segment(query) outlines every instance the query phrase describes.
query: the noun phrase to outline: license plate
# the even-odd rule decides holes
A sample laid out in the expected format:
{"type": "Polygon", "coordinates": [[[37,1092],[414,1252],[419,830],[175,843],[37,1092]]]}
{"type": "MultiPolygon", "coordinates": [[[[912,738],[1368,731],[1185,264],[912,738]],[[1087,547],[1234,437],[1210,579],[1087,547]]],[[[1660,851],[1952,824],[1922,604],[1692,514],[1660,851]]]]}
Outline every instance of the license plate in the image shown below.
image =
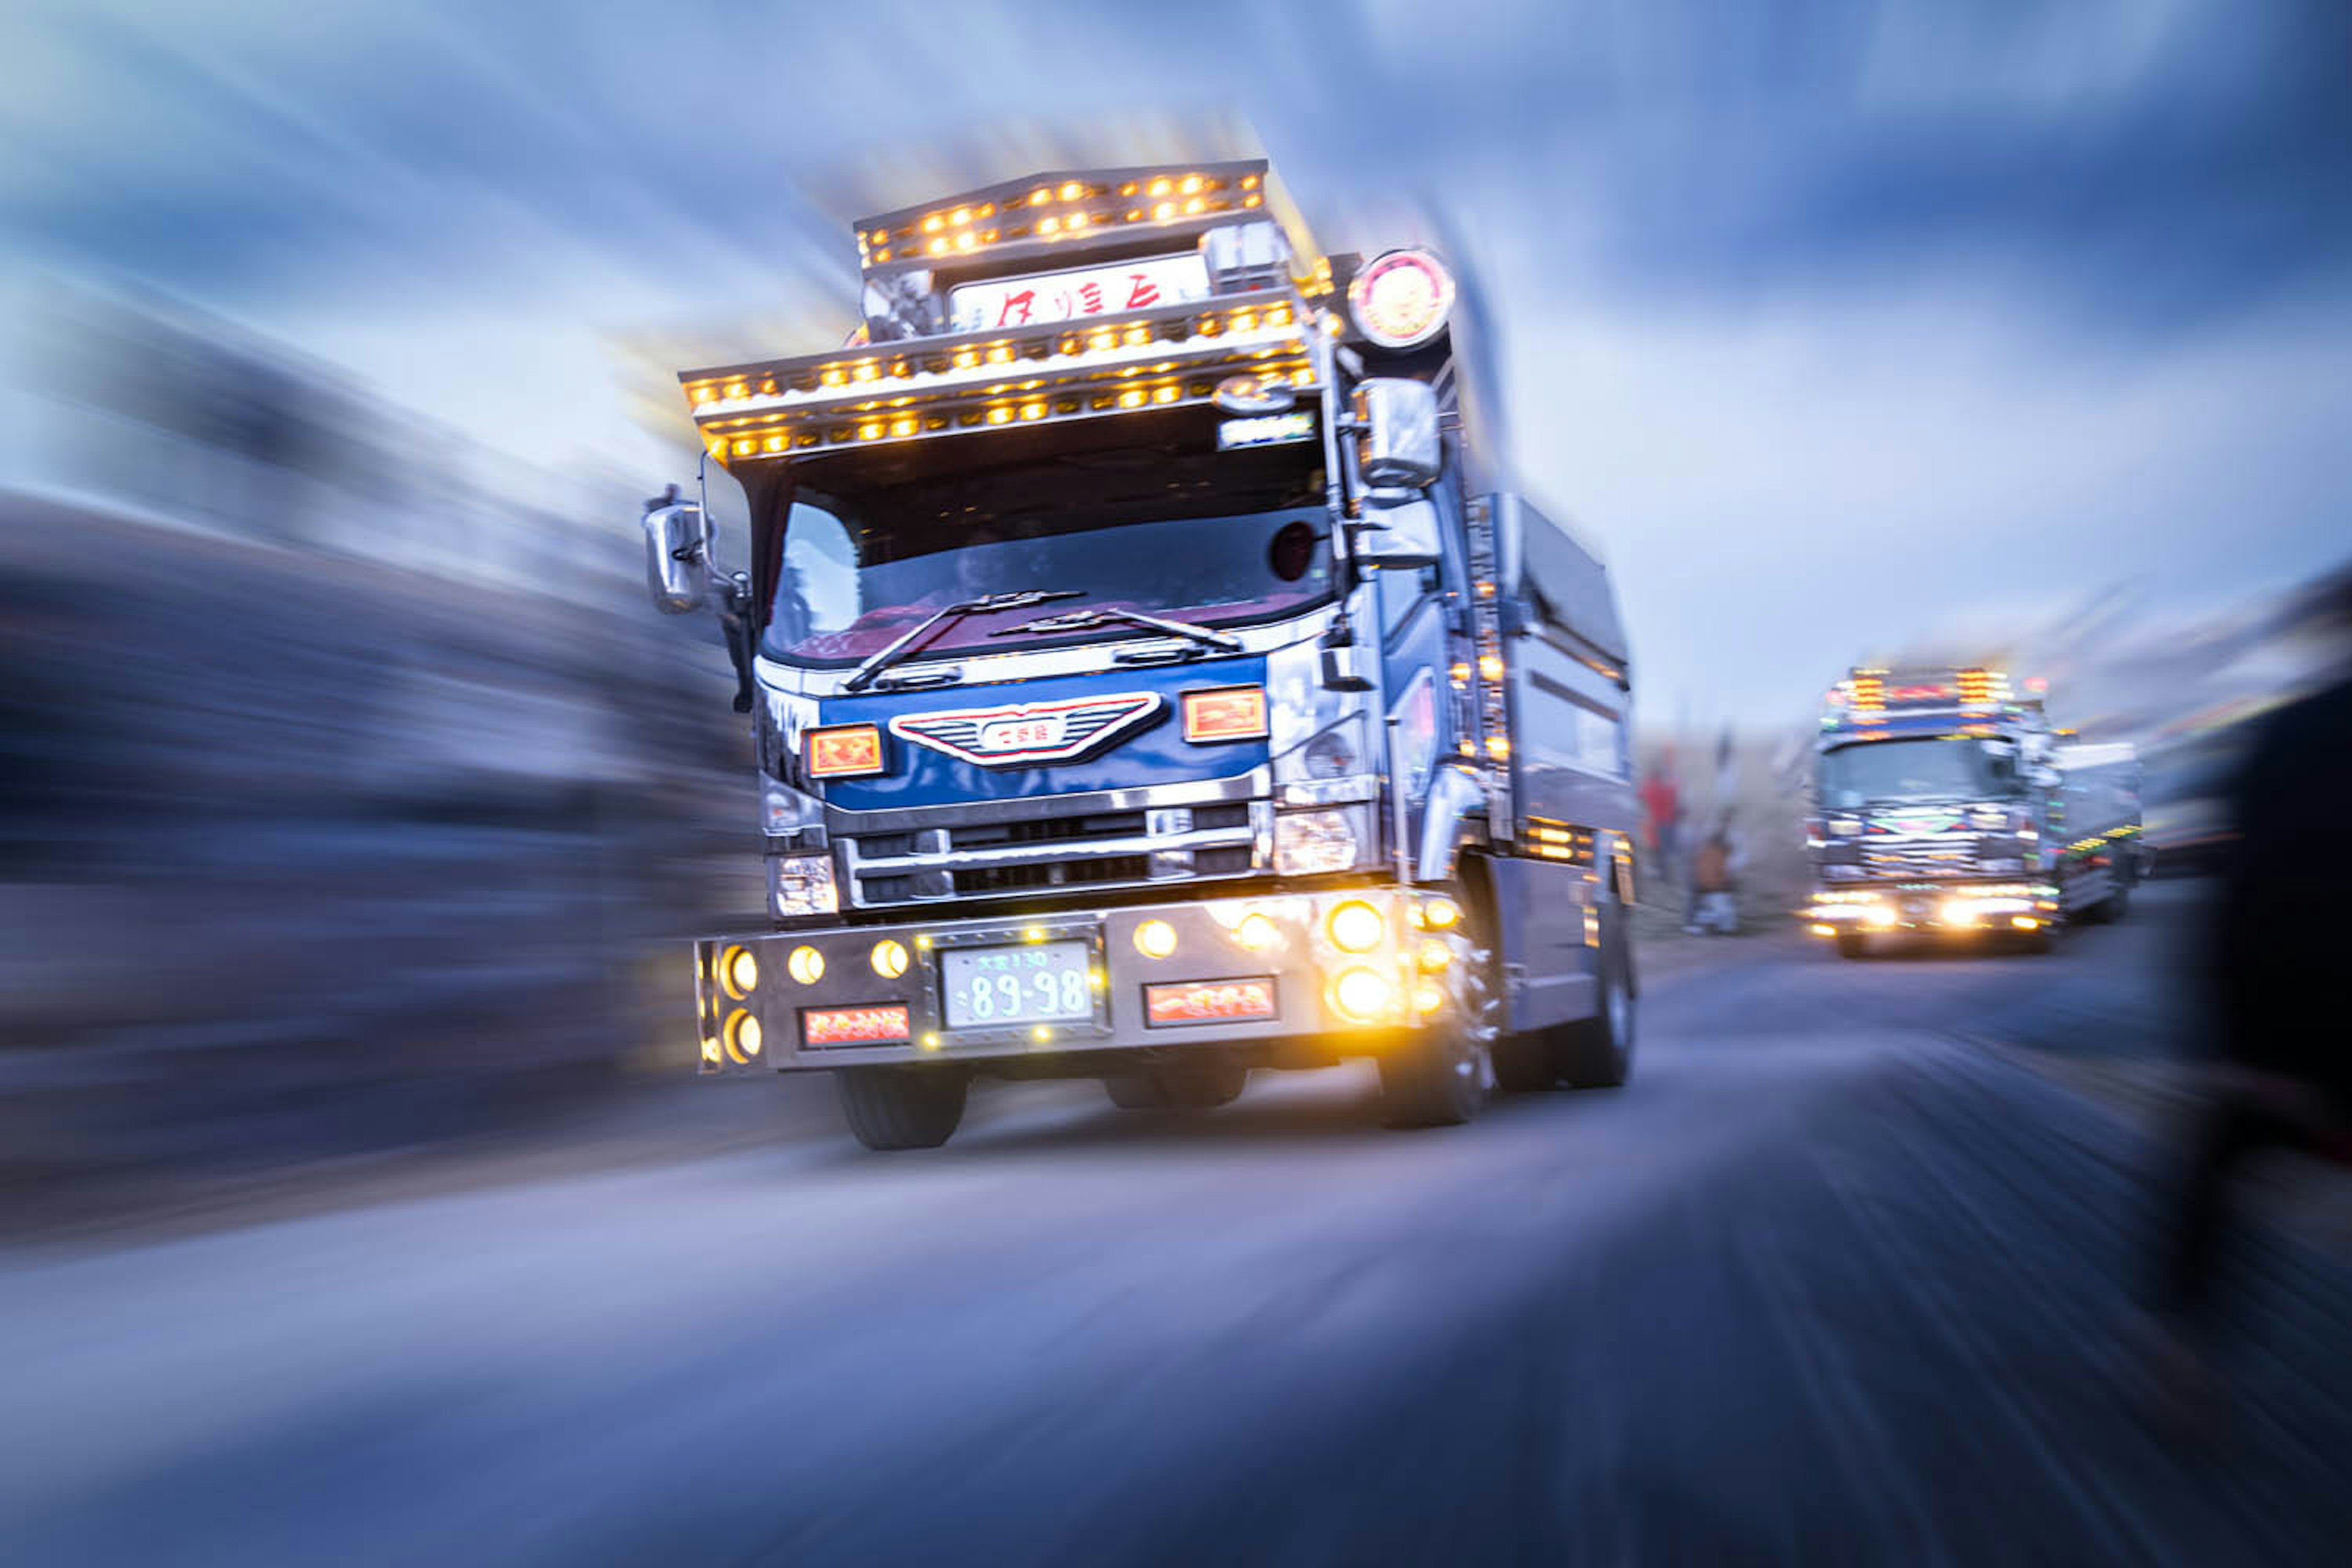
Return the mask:
{"type": "Polygon", "coordinates": [[[1091,944],[1084,941],[1061,941],[1008,946],[943,950],[940,952],[944,1014],[949,1028],[982,1028],[1091,1020],[1096,1006],[1091,977],[1091,944]]]}

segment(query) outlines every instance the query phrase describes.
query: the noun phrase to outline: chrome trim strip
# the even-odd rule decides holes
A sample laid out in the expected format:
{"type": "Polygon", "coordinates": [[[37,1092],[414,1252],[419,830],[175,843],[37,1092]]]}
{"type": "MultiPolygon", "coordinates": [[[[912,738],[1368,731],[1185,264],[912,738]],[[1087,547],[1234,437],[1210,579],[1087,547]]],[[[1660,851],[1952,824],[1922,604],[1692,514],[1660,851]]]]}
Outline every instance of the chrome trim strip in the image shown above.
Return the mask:
{"type": "Polygon", "coordinates": [[[1253,800],[1271,793],[1270,769],[1263,766],[1242,775],[1097,792],[859,812],[825,805],[825,826],[835,837],[912,830],[927,827],[990,825],[1077,816],[1143,811],[1154,808],[1211,805],[1253,800]]]}
{"type": "Polygon", "coordinates": [[[1110,838],[1060,840],[1005,847],[863,859],[857,855],[854,839],[844,846],[851,876],[910,874],[919,871],[961,871],[1147,856],[1150,853],[1249,847],[1255,838],[1251,826],[1245,824],[1229,828],[1202,829],[1165,836],[1137,835],[1110,838]]]}

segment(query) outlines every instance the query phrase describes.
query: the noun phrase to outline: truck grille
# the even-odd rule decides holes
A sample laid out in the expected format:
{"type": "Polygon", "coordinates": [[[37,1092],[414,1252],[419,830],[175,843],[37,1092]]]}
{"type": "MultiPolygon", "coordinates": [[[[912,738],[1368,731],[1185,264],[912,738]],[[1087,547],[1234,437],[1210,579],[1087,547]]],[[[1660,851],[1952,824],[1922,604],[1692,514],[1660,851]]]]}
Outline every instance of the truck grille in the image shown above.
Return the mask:
{"type": "Polygon", "coordinates": [[[1873,878],[1917,879],[1969,875],[1979,869],[1979,858],[1973,842],[1940,846],[1926,845],[1864,848],[1861,858],[1866,876],[1873,878]]]}
{"type": "Polygon", "coordinates": [[[877,907],[930,900],[1152,883],[1248,874],[1258,864],[1257,837],[1251,802],[1234,802],[1197,806],[1045,816],[1026,819],[840,837],[853,901],[858,907],[877,907]]]}

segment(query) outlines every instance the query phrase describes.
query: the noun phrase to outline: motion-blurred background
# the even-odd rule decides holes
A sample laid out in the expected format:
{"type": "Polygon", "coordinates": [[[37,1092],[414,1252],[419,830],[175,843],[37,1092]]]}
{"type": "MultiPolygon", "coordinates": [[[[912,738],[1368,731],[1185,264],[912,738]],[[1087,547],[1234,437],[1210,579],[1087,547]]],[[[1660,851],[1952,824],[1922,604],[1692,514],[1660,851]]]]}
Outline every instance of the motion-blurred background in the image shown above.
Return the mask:
{"type": "Polygon", "coordinates": [[[2346,554],[2342,441],[2352,415],[2352,11],[2330,0],[2171,0],[2049,5],[1449,4],[512,5],[25,3],[0,26],[0,1169],[24,1180],[299,1162],[472,1129],[691,1060],[681,934],[758,906],[751,762],[710,627],[661,622],[642,604],[637,503],[693,468],[677,367],[829,346],[853,323],[850,217],[1035,169],[1266,151],[1334,249],[1435,237],[1475,269],[1498,330],[1516,452],[1528,481],[1611,562],[1633,631],[1648,752],[1685,759],[1703,800],[1724,732],[1762,896],[1796,868],[1803,749],[1823,686],[1856,660],[1950,654],[2047,677],[2060,721],[2147,751],[2155,841],[2192,841],[2236,727],[2312,673],[2294,595],[2346,554]]]}

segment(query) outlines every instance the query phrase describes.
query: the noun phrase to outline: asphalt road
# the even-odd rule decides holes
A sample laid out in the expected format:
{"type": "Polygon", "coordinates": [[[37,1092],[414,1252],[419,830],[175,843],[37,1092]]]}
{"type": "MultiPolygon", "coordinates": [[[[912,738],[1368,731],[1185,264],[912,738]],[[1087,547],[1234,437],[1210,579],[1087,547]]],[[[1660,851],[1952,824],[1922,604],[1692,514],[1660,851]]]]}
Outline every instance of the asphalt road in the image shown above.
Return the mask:
{"type": "Polygon", "coordinates": [[[2143,1421],[2144,1366],[2122,1334],[2156,1223],[2161,1151],[2124,1118],[2032,1065],[2061,1056],[2162,1058],[2179,890],[2157,887],[2125,926],[2080,933],[2052,956],[1845,962],[1778,936],[1664,952],[1653,967],[1637,1078],[1627,1091],[1508,1100],[1471,1128],[1397,1134],[1375,1126],[1364,1072],[1258,1079],[1237,1106],[1196,1116],[1118,1113],[1087,1086],[1024,1087],[986,1096],[955,1143],[934,1154],[863,1155],[794,1083],[754,1105],[785,1134],[533,1164],[175,1234],[57,1239],[0,1257],[0,1561],[14,1563],[1104,1562],[2327,1562],[2352,1538],[2352,1366],[2347,1262],[2269,1229],[2245,1257],[2231,1420],[2210,1444],[2184,1447],[2143,1421]]]}

